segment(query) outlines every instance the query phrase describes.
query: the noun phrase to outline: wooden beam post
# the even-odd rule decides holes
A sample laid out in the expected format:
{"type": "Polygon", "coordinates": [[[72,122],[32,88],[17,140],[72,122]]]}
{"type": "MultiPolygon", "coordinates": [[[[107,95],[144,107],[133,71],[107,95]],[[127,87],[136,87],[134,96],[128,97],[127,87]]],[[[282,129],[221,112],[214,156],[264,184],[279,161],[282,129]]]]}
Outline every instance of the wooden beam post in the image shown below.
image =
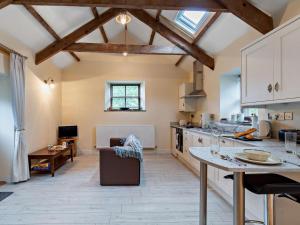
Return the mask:
{"type": "Polygon", "coordinates": [[[5,7],[8,6],[8,5],[13,3],[13,0],[0,0],[0,10],[5,7]]]}
{"type": "MultiPolygon", "coordinates": [[[[43,18],[32,6],[28,5],[24,5],[24,6],[29,13],[40,23],[43,28],[47,30],[50,35],[57,40],[61,40],[61,38],[59,36],[51,27],[43,18]]],[[[78,61],[79,63],[80,59],[75,53],[71,52],[69,54],[77,61],[78,61]]]]}
{"type": "Polygon", "coordinates": [[[60,40],[54,42],[41,51],[36,54],[36,64],[40,64],[42,62],[46,60],[67,47],[93,31],[114,17],[118,15],[121,11],[121,9],[109,9],[106,11],[97,18],[90,21],[77,29],[71,33],[60,40]]]}
{"type": "Polygon", "coordinates": [[[186,55],[187,53],[181,49],[177,47],[172,47],[148,45],[136,45],[114,44],[106,44],[100,43],[102,44],[94,43],[74,43],[64,49],[65,51],[86,52],[108,53],[119,53],[121,54],[126,51],[127,53],[131,54],[135,54],[168,55],[186,55]]]}
{"type": "Polygon", "coordinates": [[[222,5],[214,0],[109,0],[111,1],[105,0],[92,0],[94,1],[88,0],[13,0],[13,4],[18,4],[41,5],[47,5],[70,6],[93,7],[100,7],[121,8],[144,9],[150,9],[173,10],[184,10],[182,9],[191,10],[204,10],[214,12],[219,11],[223,11],[221,12],[227,11],[227,8],[222,5]]]}
{"type": "MultiPolygon", "coordinates": [[[[214,14],[205,25],[201,30],[194,40],[192,44],[196,45],[198,41],[205,35],[208,30],[220,16],[221,14],[222,13],[218,12],[214,14]]],[[[180,65],[183,60],[184,60],[186,56],[181,56],[178,61],[177,61],[175,65],[176,67],[180,65]]]]}
{"type": "MultiPolygon", "coordinates": [[[[99,30],[102,37],[105,43],[108,43],[108,39],[105,31],[103,25],[101,25],[100,27],[99,25],[99,30]]],[[[99,15],[96,7],[91,7],[91,10],[94,16],[94,18],[99,18],[99,15]]]]}
{"type": "Polygon", "coordinates": [[[178,47],[185,51],[196,59],[201,62],[205,65],[212,69],[214,69],[214,59],[210,56],[206,54],[203,50],[196,46],[190,43],[182,37],[167,27],[163,24],[159,22],[144,10],[131,9],[127,9],[130,13],[141,21],[149,26],[155,31],[164,37],[178,47]]]}
{"type": "MultiPolygon", "coordinates": [[[[154,40],[155,34],[156,32],[153,30],[152,30],[150,38],[149,45],[152,45],[154,40]]],[[[159,16],[160,18],[161,12],[163,10],[158,10],[156,16],[156,21],[159,21],[159,16]]]]}
{"type": "Polygon", "coordinates": [[[267,33],[273,29],[273,21],[272,17],[266,14],[256,7],[254,6],[246,0],[215,0],[220,3],[224,5],[229,11],[254,28],[263,34],[267,33]]]}

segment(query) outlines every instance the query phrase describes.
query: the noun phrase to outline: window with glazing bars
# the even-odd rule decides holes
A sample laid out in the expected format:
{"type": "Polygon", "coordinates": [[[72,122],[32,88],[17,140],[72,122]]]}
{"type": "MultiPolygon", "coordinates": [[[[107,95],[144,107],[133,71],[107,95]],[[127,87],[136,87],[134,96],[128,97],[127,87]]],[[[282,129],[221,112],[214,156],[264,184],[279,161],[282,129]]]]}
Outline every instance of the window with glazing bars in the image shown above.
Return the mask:
{"type": "Polygon", "coordinates": [[[111,109],[114,110],[140,110],[141,108],[140,93],[140,84],[111,84],[110,90],[111,92],[111,109]]]}

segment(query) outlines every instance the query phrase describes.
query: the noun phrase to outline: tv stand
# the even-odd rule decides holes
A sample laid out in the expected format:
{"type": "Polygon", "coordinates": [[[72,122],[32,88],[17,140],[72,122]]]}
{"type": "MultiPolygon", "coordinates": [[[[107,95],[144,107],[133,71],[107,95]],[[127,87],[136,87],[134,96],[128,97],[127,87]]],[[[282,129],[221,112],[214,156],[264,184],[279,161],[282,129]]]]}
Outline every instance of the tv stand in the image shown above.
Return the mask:
{"type": "Polygon", "coordinates": [[[77,155],[77,147],[78,137],[67,137],[63,138],[58,138],[58,144],[60,145],[64,142],[68,142],[66,143],[71,144],[72,147],[73,157],[76,157],[77,155]]]}

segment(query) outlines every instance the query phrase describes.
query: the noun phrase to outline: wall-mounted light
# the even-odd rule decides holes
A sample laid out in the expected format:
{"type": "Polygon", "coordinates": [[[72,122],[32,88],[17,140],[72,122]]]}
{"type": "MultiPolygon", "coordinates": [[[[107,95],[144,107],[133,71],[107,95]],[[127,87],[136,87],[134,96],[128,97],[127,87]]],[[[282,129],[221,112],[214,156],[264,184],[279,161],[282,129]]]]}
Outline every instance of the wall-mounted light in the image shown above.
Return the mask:
{"type": "Polygon", "coordinates": [[[51,89],[53,89],[55,86],[53,78],[49,78],[46,80],[44,80],[44,83],[51,89]]]}

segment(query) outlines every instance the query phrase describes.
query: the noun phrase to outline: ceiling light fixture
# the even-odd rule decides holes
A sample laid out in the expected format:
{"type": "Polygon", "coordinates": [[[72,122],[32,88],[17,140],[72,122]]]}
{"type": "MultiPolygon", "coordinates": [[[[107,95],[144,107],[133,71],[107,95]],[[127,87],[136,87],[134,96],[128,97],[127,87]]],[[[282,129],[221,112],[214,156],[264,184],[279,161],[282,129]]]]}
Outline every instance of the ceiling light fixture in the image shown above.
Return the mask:
{"type": "Polygon", "coordinates": [[[116,21],[121,24],[123,25],[128,24],[131,20],[131,18],[128,14],[127,16],[127,12],[126,11],[121,13],[116,17],[116,21]]]}
{"type": "Polygon", "coordinates": [[[46,80],[44,80],[44,83],[51,89],[53,89],[55,87],[54,80],[53,78],[49,78],[46,80]]]}

